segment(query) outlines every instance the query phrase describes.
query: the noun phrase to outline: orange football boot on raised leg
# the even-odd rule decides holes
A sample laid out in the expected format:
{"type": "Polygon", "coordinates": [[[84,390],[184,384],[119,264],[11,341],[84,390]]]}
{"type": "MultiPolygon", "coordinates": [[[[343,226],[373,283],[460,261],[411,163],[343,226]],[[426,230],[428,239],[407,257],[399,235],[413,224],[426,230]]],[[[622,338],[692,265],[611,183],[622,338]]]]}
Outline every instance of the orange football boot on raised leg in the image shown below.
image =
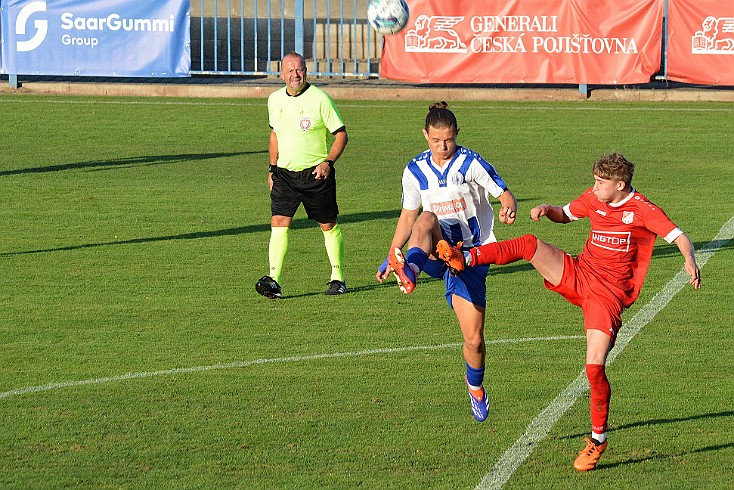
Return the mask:
{"type": "Polygon", "coordinates": [[[406,294],[410,294],[415,288],[416,277],[415,272],[411,266],[407,263],[403,254],[400,248],[394,246],[389,255],[388,262],[389,266],[397,280],[400,291],[406,294]]]}
{"type": "Polygon", "coordinates": [[[461,246],[463,242],[458,242],[456,246],[451,246],[446,240],[441,240],[437,243],[436,248],[438,258],[445,262],[451,274],[455,276],[460,274],[465,268],[466,261],[463,253],[461,250],[461,246]]]}

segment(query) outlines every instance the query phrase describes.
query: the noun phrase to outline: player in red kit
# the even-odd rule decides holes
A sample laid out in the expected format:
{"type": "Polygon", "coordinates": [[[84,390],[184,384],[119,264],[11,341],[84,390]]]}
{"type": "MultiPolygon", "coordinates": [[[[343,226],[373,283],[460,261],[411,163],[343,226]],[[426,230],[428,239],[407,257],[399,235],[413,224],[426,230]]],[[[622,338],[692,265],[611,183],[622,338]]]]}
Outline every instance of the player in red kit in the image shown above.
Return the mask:
{"type": "Polygon", "coordinates": [[[585,367],[590,386],[591,438],[585,438],[586,446],[579,454],[574,463],[575,470],[586,471],[594,469],[607,446],[607,427],[611,390],[605,371],[605,362],[621,326],[621,313],[637,299],[646,275],[657,235],[677,245],[684,259],[684,267],[694,288],[700,288],[701,280],[692,242],[667,216],[664,212],[631,186],[634,165],[618,153],[602,156],[593,166],[594,185],[575,200],[564,206],[542,204],[530,210],[530,218],[538,222],[544,216],[554,222],[563,224],[589,217],[592,229],[582,252],[574,257],[532,235],[526,235],[510,240],[492,243],[462,251],[459,243],[455,248],[443,241],[437,244],[439,256],[456,275],[467,266],[511,263],[522,259],[528,260],[543,277],[545,287],[560,294],[570,302],[582,308],[587,344],[585,367]]]}

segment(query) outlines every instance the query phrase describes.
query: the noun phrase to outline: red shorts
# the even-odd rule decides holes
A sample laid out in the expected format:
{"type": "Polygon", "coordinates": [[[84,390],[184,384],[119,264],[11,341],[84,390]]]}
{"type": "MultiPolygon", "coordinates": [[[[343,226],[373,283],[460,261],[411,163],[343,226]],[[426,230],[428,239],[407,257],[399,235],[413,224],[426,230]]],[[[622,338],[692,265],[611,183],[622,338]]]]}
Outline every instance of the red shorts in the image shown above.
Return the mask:
{"type": "Polygon", "coordinates": [[[582,308],[585,329],[592,329],[602,331],[609,335],[614,343],[622,324],[621,315],[625,307],[617,296],[608,289],[608,285],[598,278],[594,273],[575,257],[565,253],[564,258],[564,269],[561,281],[557,286],[551,285],[548,281],[544,281],[545,287],[560,294],[571,303],[582,308]]]}

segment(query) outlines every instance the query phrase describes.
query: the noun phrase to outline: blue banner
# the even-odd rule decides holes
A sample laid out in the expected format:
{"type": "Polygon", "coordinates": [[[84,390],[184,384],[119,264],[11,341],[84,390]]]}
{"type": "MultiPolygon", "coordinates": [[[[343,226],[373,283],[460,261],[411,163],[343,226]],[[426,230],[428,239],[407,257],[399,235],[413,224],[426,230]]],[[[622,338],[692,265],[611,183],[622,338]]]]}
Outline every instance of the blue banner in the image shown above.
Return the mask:
{"type": "Polygon", "coordinates": [[[146,77],[190,77],[191,62],[190,47],[190,0],[0,0],[0,32],[3,38],[0,60],[0,72],[10,74],[76,76],[146,77]]]}

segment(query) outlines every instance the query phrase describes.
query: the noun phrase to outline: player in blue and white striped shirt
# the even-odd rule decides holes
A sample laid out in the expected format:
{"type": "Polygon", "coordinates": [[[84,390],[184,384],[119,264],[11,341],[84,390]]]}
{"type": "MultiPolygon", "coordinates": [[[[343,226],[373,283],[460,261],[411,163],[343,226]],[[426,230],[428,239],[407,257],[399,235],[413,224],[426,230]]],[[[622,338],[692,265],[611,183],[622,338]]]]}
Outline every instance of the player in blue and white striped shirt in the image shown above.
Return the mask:
{"type": "Polygon", "coordinates": [[[436,245],[441,238],[454,245],[462,243],[468,248],[496,241],[493,230],[495,216],[488,196],[498,199],[501,205],[499,216],[501,223],[513,224],[517,209],[516,199],[494,167],[477,153],[457,145],[458,122],[444,101],[430,105],[423,132],[430,149],[412,159],[404,171],[402,181],[403,193],[402,208],[387,258],[378,269],[376,277],[380,283],[392,273],[397,277],[401,292],[408,294],[415,288],[416,280],[421,271],[425,271],[430,277],[443,278],[446,286],[446,299],[456,313],[464,339],[463,351],[466,364],[466,380],[475,419],[484,421],[488,415],[489,403],[483,384],[486,349],[484,335],[487,267],[470,268],[458,276],[452,275],[443,261],[437,260],[436,245]],[[408,252],[403,257],[402,248],[407,242],[408,252]]]}

